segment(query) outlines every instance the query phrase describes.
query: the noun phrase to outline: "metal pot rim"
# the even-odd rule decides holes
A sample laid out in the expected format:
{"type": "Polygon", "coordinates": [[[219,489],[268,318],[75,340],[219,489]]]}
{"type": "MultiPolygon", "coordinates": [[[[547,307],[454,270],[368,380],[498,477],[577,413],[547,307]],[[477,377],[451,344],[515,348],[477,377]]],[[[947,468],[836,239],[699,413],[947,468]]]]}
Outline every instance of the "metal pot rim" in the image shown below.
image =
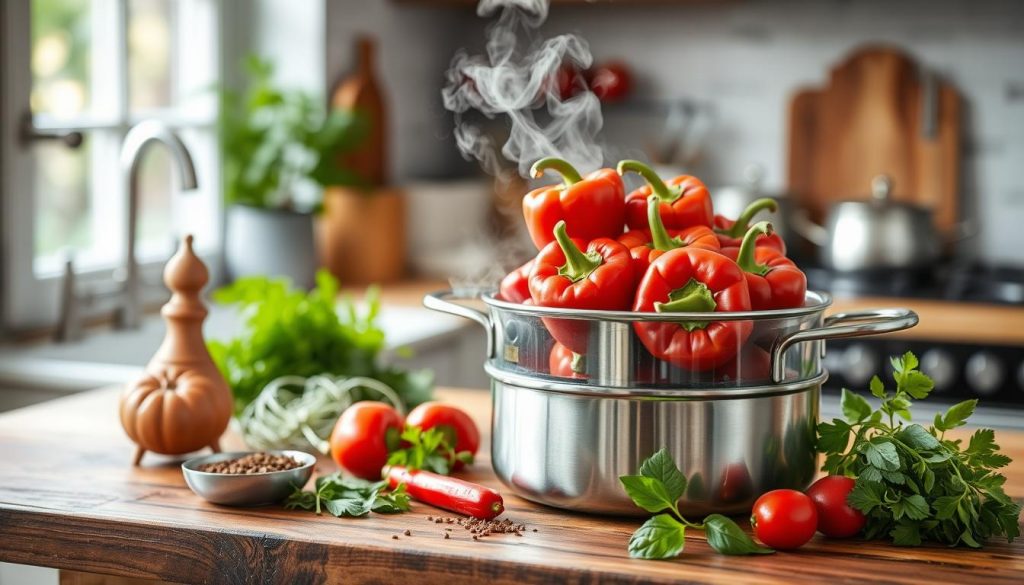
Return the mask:
{"type": "Polygon", "coordinates": [[[555,380],[532,375],[516,373],[501,369],[490,360],[484,364],[484,369],[492,379],[506,385],[547,392],[597,398],[616,398],[662,400],[726,400],[780,395],[794,393],[807,390],[813,387],[820,387],[829,377],[826,369],[815,377],[774,384],[746,387],[731,387],[688,389],[630,388],[592,385],[555,380]]]}
{"type": "Polygon", "coordinates": [[[545,317],[558,317],[584,320],[643,321],[708,321],[767,320],[803,316],[824,312],[832,303],[832,297],[828,293],[816,291],[807,291],[805,297],[805,305],[798,308],[756,311],[722,312],[705,313],[693,312],[678,312],[668,313],[577,309],[550,307],[512,303],[498,299],[493,291],[481,293],[480,297],[489,307],[518,314],[545,317]],[[712,314],[714,319],[708,319],[712,314]]]}

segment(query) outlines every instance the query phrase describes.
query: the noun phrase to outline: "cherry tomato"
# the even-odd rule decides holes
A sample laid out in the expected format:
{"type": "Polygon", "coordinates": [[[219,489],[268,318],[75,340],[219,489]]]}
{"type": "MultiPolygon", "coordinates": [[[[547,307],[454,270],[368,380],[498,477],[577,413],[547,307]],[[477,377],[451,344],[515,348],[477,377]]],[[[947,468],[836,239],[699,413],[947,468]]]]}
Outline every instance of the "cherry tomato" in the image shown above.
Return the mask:
{"type": "MultiPolygon", "coordinates": [[[[406,418],[407,425],[417,427],[423,430],[434,428],[439,428],[446,436],[448,443],[456,453],[467,452],[474,456],[479,448],[480,434],[474,422],[465,412],[455,407],[438,402],[426,402],[413,409],[406,418]]],[[[463,462],[455,459],[452,463],[452,470],[463,468],[463,462]]]]}
{"type": "Polygon", "coordinates": [[[806,492],[816,506],[818,517],[818,530],[826,536],[834,538],[849,538],[860,532],[866,521],[864,515],[859,511],[851,507],[847,502],[847,498],[855,484],[855,480],[847,477],[834,475],[824,477],[815,482],[806,492]]]}
{"type": "Polygon", "coordinates": [[[589,87],[602,102],[613,102],[622,100],[628,96],[632,88],[632,74],[627,64],[617,61],[610,61],[599,65],[589,72],[589,87]]]}
{"type": "Polygon", "coordinates": [[[587,82],[583,74],[577,66],[570,62],[563,62],[554,75],[554,81],[555,89],[560,100],[564,101],[569,99],[586,90],[587,86],[587,82]]]}
{"type": "Polygon", "coordinates": [[[362,401],[354,404],[344,411],[335,425],[330,438],[331,454],[336,463],[358,477],[370,480],[380,480],[382,475],[382,469],[386,464],[390,451],[397,449],[400,443],[400,435],[403,428],[403,419],[399,412],[389,405],[380,402],[362,401]]]}
{"type": "Polygon", "coordinates": [[[581,379],[586,378],[585,373],[574,371],[574,365],[579,369],[584,363],[585,357],[574,353],[561,343],[556,342],[552,348],[549,358],[549,373],[554,376],[569,378],[581,379]]]}
{"type": "Polygon", "coordinates": [[[755,503],[752,511],[751,522],[756,537],[769,547],[782,550],[798,548],[808,542],[816,532],[818,517],[814,502],[804,493],[789,489],[778,489],[763,494],[755,503]]]}

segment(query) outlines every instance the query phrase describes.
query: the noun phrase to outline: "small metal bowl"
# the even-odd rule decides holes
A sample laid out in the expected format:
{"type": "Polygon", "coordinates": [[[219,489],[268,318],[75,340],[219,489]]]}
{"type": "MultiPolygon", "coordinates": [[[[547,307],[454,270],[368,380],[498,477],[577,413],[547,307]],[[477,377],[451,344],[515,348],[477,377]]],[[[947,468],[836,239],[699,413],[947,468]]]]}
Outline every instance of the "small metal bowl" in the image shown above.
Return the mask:
{"type": "Polygon", "coordinates": [[[227,474],[198,471],[198,467],[208,463],[213,463],[242,457],[255,452],[227,452],[210,454],[189,459],[182,464],[182,471],[186,482],[193,492],[212,503],[233,506],[259,506],[279,502],[289,495],[296,487],[303,487],[312,475],[316,459],[313,455],[301,451],[291,450],[270,450],[266,453],[288,456],[302,463],[302,466],[288,470],[249,474],[227,474]]]}

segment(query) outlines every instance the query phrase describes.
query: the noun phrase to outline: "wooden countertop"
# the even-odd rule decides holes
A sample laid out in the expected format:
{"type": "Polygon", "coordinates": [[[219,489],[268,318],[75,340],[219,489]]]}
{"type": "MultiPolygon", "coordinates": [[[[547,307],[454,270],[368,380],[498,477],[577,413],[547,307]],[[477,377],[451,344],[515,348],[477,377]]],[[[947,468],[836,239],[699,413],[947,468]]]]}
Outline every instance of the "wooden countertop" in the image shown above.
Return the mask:
{"type": "MultiPolygon", "coordinates": [[[[524,536],[498,535],[476,542],[457,529],[446,541],[441,527],[425,519],[438,511],[420,503],[405,515],[342,519],[273,507],[247,509],[220,507],[205,502],[185,487],[177,461],[148,455],[142,468],[131,467],[132,448],[116,418],[117,389],[90,392],[0,415],[0,560],[96,573],[182,582],[407,583],[623,583],[659,582],[762,583],[833,580],[847,582],[1019,583],[1024,572],[1024,542],[993,542],[980,551],[932,546],[901,548],[874,542],[826,540],[819,536],[800,551],[753,557],[726,557],[713,553],[697,530],[687,536],[686,552],[673,561],[644,561],[627,558],[626,543],[640,520],[584,516],[531,504],[504,490],[508,518],[527,525],[524,536]]],[[[1007,493],[1024,497],[1024,433],[1000,432],[998,441],[1017,462],[1008,469],[1007,493]]],[[[483,430],[489,428],[489,394],[483,391],[440,390],[439,397],[466,407],[483,430]]],[[[491,470],[485,447],[468,479],[500,488],[491,470]]],[[[238,447],[239,440],[231,434],[224,439],[225,448],[238,447]]],[[[318,472],[333,472],[331,462],[321,463],[318,472]]]]}

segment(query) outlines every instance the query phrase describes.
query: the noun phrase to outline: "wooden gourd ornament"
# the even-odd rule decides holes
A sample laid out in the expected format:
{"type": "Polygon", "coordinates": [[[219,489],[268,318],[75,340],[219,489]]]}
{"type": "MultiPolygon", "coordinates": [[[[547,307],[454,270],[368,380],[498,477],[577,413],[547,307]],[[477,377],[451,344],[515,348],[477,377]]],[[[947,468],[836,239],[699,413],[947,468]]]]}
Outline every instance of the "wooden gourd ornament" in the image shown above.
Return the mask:
{"type": "Polygon", "coordinates": [[[209,280],[207,268],[195,254],[192,247],[193,238],[190,234],[164,268],[163,278],[173,297],[160,309],[168,330],[162,344],[147,366],[144,376],[126,388],[120,400],[120,418],[126,433],[138,445],[133,464],[138,465],[146,451],[169,455],[180,455],[208,447],[219,453],[219,438],[226,428],[232,413],[232,397],[229,387],[208,353],[202,333],[202,324],[208,312],[200,298],[200,292],[209,280]]]}

